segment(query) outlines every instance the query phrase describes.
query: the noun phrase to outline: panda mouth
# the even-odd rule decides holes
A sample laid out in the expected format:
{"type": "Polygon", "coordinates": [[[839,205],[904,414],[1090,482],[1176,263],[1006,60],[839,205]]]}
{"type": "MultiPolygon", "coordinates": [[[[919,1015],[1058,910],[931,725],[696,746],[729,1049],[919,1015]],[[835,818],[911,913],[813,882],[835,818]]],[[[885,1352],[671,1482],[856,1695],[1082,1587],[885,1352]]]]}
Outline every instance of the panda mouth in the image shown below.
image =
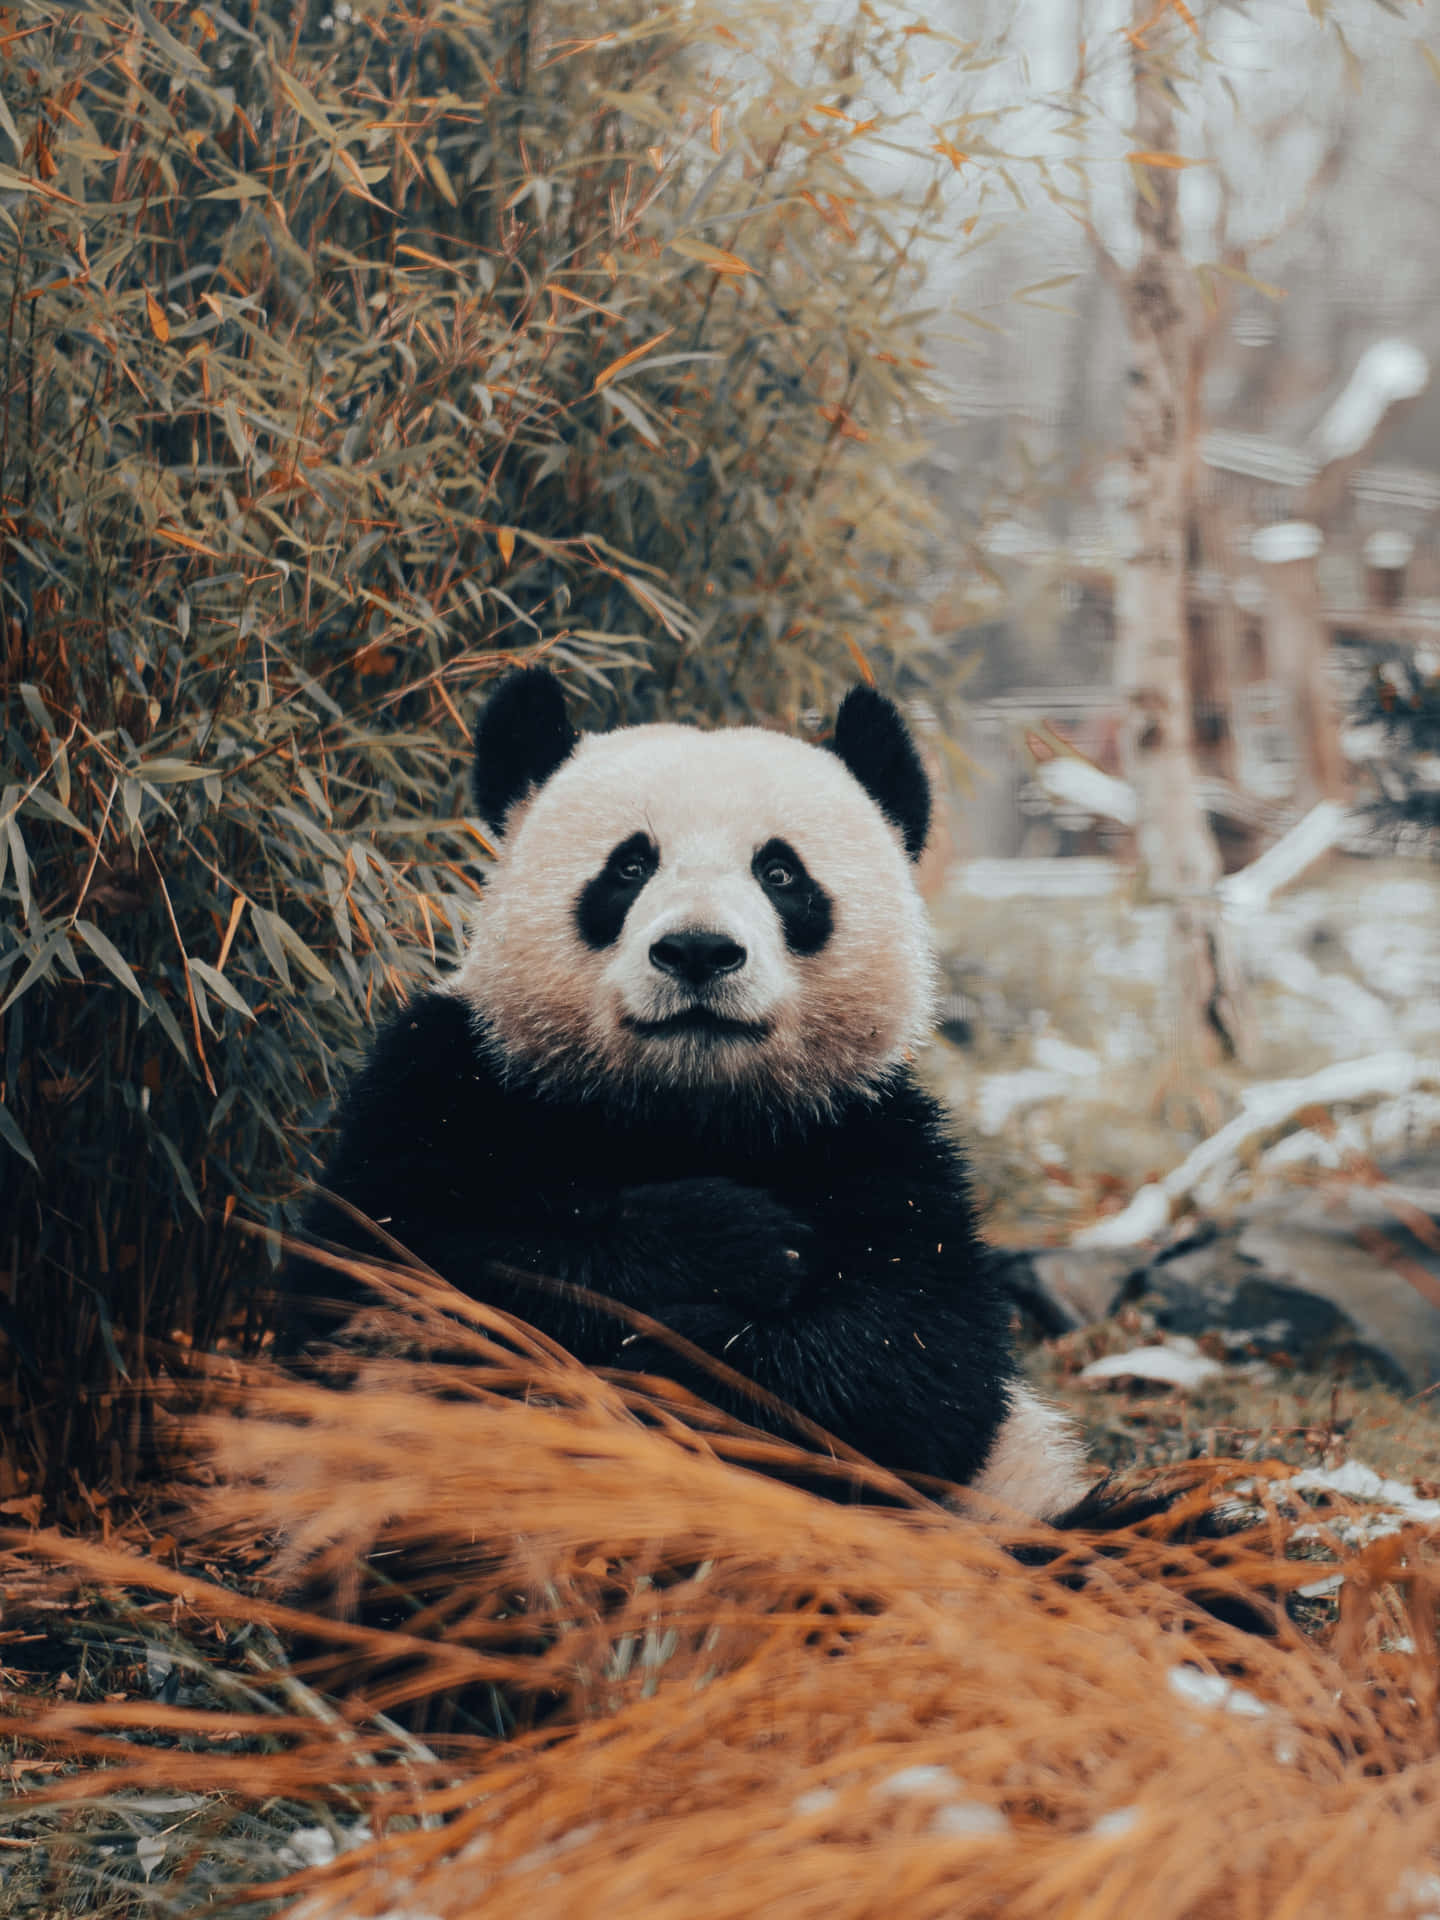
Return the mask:
{"type": "Polygon", "coordinates": [[[645,1038],[663,1038],[696,1035],[717,1039],[733,1039],[757,1042],[767,1038],[770,1030],[768,1023],[761,1021],[742,1021],[721,1014],[704,1005],[694,1005],[660,1019],[645,1020],[629,1015],[622,1016],[622,1025],[645,1038]]]}

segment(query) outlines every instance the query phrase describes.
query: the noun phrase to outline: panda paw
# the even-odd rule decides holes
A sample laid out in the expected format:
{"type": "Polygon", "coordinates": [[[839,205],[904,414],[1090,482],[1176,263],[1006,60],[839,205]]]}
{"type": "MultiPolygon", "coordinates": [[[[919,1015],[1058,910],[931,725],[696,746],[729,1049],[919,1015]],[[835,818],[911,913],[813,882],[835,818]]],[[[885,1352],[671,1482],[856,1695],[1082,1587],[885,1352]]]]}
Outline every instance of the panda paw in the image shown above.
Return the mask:
{"type": "Polygon", "coordinates": [[[731,1307],[783,1308],[807,1277],[813,1229],[765,1192],[722,1178],[699,1178],[630,1188],[621,1197],[621,1219],[666,1272],[657,1287],[657,1306],[725,1304],[731,1307]]]}

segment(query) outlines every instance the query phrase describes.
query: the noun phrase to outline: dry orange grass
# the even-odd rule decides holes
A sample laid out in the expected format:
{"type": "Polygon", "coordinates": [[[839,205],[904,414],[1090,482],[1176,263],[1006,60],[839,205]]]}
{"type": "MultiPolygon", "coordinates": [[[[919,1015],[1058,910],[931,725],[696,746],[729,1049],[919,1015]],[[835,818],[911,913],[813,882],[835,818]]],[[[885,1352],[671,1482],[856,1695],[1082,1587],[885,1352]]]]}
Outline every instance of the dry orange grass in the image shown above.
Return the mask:
{"type": "MultiPolygon", "coordinates": [[[[677,1395],[585,1373],[546,1343],[467,1303],[463,1366],[367,1360],[347,1392],[254,1369],[235,1374],[199,1434],[219,1476],[195,1523],[207,1539],[274,1537],[269,1600],[243,1595],[113,1548],[37,1534],[4,1542],[51,1576],[173,1594],[193,1618],[263,1619],[305,1635],[303,1671],[345,1703],[342,1713],[227,1714],[132,1703],[56,1706],[0,1726],[89,1765],[54,1791],[71,1798],[128,1787],[209,1789],[258,1803],[280,1795],[364,1813],[374,1839],[282,1884],[306,1918],[611,1914],[646,1920],[1003,1916],[1010,1920],[1364,1920],[1440,1912],[1440,1738],[1436,1737],[1435,1549],[1414,1529],[1336,1557],[1345,1578],[1338,1621],[1322,1645],[1282,1623],[1273,1640],[1240,1633],[1195,1608],[1190,1590],[1287,1591],[1335,1569],[1283,1556],[1293,1523],[1275,1481],[1258,1480],[1260,1523],[1200,1555],[1139,1531],[1099,1544],[955,1514],[918,1497],[907,1511],[840,1505],[734,1466],[741,1456],[794,1464],[800,1452],[714,1420],[684,1427],[677,1395]],[[547,1706],[537,1726],[506,1741],[399,1741],[373,1719],[494,1685],[547,1706]],[[377,1620],[366,1556],[406,1599],[404,1627],[377,1620]],[[285,1603],[303,1585],[329,1592],[331,1618],[299,1615],[285,1603]],[[1021,1565],[1005,1547],[1045,1539],[1065,1553],[1047,1566],[1021,1565]],[[186,1733],[197,1750],[128,1744],[136,1727],[186,1733]],[[234,1735],[264,1731],[280,1751],[235,1751],[234,1735]]],[[[394,1281],[393,1298],[426,1317],[423,1283],[394,1281]]],[[[1204,1500],[1222,1470],[1192,1473],[1204,1500]]]]}

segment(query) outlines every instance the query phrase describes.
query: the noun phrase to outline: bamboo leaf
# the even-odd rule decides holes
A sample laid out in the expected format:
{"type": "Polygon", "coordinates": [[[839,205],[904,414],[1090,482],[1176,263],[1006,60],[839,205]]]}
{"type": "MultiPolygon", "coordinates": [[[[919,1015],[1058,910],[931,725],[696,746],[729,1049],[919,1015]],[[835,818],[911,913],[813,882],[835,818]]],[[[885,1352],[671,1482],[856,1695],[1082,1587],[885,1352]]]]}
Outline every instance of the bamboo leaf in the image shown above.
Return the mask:
{"type": "Polygon", "coordinates": [[[4,1014],[38,982],[48,977],[53,968],[59,949],[67,943],[64,928],[56,928],[42,941],[16,985],[0,1005],[0,1014],[4,1014]]]}
{"type": "Polygon", "coordinates": [[[671,251],[710,267],[718,274],[740,276],[752,274],[757,270],[744,259],[730,251],[689,236],[672,238],[669,245],[671,251]]]}
{"type": "Polygon", "coordinates": [[[282,93],[304,121],[331,147],[339,146],[339,137],[326,113],[309,89],[292,73],[280,67],[276,72],[276,79],[282,93]]]}
{"type": "Polygon", "coordinates": [[[202,79],[209,78],[204,63],[160,23],[144,0],[132,0],[135,14],[147,32],[161,49],[185,72],[194,77],[202,79]]]}
{"type": "Polygon", "coordinates": [[[432,182],[443,199],[452,207],[457,207],[459,202],[455,187],[438,154],[432,149],[426,155],[426,168],[432,182]]]}
{"type": "Polygon", "coordinates": [[[605,387],[624,369],[631,366],[651,351],[674,332],[674,327],[667,327],[661,332],[608,364],[601,372],[596,375],[592,391],[599,391],[605,387]]]}
{"type": "Polygon", "coordinates": [[[190,1174],[178,1150],[167,1134],[157,1127],[152,1127],[151,1134],[163,1152],[174,1173],[184,1199],[198,1218],[203,1219],[203,1211],[190,1174]]]}
{"type": "Polygon", "coordinates": [[[1200,158],[1188,158],[1166,151],[1152,151],[1139,150],[1129,152],[1125,157],[1134,165],[1169,170],[1183,170],[1191,167],[1213,165],[1211,160],[1200,158]]]}
{"type": "Polygon", "coordinates": [[[205,779],[213,770],[205,767],[171,758],[160,758],[153,760],[140,762],[132,770],[136,780],[153,785],[173,784],[205,779]]]}
{"type": "Polygon", "coordinates": [[[30,916],[31,904],[30,862],[18,815],[11,813],[5,822],[5,832],[7,837],[23,914],[28,923],[30,916]]]}
{"type": "Polygon", "coordinates": [[[657,447],[661,444],[657,434],[634,399],[621,390],[612,389],[601,394],[602,402],[609,408],[621,414],[649,445],[657,447]]]}
{"type": "Polygon", "coordinates": [[[109,971],[115,979],[143,1005],[147,1004],[145,995],[128,963],[111,941],[100,929],[87,920],[80,919],[75,922],[75,930],[91,951],[109,971]]]}
{"type": "Polygon", "coordinates": [[[254,1020],[253,1010],[226,976],[208,963],[192,956],[190,962],[191,969],[224,1004],[247,1019],[254,1020]]]}
{"type": "Polygon", "coordinates": [[[283,942],[277,928],[283,924],[273,912],[252,903],[251,917],[264,954],[276,976],[287,992],[291,990],[291,980],[283,942]]]}
{"type": "Polygon", "coordinates": [[[38,1172],[38,1164],[21,1128],[6,1105],[0,1102],[0,1138],[16,1153],[38,1172]]]}

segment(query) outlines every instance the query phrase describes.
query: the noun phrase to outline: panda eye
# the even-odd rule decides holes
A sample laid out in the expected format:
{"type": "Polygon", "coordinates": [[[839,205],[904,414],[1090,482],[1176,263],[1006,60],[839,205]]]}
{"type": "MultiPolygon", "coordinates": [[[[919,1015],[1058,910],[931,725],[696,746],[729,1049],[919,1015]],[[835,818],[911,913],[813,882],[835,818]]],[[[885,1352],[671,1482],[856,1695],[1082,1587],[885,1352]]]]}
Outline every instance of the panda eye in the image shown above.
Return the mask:
{"type": "Polygon", "coordinates": [[[634,883],[642,881],[648,877],[649,863],[639,856],[629,856],[614,869],[617,878],[623,881],[634,883]]]}
{"type": "Polygon", "coordinates": [[[790,867],[778,860],[771,860],[762,869],[762,878],[765,885],[771,888],[783,890],[795,885],[796,876],[790,867]]]}

